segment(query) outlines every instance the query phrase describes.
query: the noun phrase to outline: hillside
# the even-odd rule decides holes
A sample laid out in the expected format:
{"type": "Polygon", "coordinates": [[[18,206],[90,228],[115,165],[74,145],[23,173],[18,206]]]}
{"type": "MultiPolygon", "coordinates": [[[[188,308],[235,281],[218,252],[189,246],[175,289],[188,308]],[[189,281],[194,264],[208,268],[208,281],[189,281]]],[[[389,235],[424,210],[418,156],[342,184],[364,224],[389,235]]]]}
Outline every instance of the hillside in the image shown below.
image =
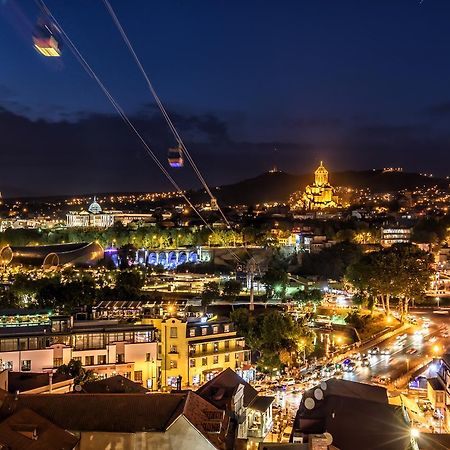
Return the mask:
{"type": "MultiPolygon", "coordinates": [[[[273,173],[265,173],[256,177],[233,184],[221,186],[215,190],[218,200],[226,205],[237,204],[252,204],[277,201],[285,202],[295,190],[303,190],[305,186],[313,181],[312,174],[293,175],[285,172],[277,172],[273,173]]],[[[448,189],[449,181],[445,179],[426,177],[415,173],[397,172],[390,172],[384,173],[380,170],[370,170],[368,171],[344,171],[330,174],[330,181],[333,186],[346,186],[356,188],[368,188],[374,192],[397,192],[402,189],[413,190],[417,187],[427,186],[425,187],[437,186],[448,189]]]]}

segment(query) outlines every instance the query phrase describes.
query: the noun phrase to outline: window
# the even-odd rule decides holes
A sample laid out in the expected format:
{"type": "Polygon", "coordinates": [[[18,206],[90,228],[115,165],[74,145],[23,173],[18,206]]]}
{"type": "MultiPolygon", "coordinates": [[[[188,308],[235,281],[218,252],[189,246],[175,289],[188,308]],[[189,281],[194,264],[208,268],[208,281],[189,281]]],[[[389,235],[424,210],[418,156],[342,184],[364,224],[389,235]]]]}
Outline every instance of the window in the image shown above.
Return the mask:
{"type": "Polygon", "coordinates": [[[135,382],[139,382],[142,383],[142,371],[134,371],[134,380],[135,382]]]}
{"type": "Polygon", "coordinates": [[[177,338],[177,327],[170,327],[170,338],[177,338]]]}
{"type": "Polygon", "coordinates": [[[122,353],[116,355],[116,362],[119,363],[125,363],[125,355],[122,353]]]}
{"type": "Polygon", "coordinates": [[[170,348],[170,353],[178,353],[177,346],[178,345],[171,345],[170,348]]]}
{"type": "Polygon", "coordinates": [[[224,327],[224,332],[226,333],[230,331],[230,326],[229,324],[225,324],[224,327]]]}
{"type": "Polygon", "coordinates": [[[170,369],[176,369],[177,367],[177,361],[175,360],[170,360],[170,369]]]}
{"type": "Polygon", "coordinates": [[[4,361],[0,366],[3,370],[7,370],[12,371],[13,369],[13,361],[4,361]]]}
{"type": "Polygon", "coordinates": [[[53,367],[58,367],[62,365],[63,365],[63,358],[54,358],[53,361],[53,367]]]}
{"type": "Polygon", "coordinates": [[[98,355],[97,358],[97,364],[106,364],[106,355],[98,355]]]}
{"type": "Polygon", "coordinates": [[[89,366],[90,365],[94,365],[94,356],[86,356],[85,359],[85,365],[89,366]]]}
{"type": "Polygon", "coordinates": [[[226,363],[230,361],[230,355],[229,354],[225,354],[225,361],[226,363]]]}
{"type": "Polygon", "coordinates": [[[202,345],[202,352],[207,352],[207,345],[208,344],[204,343],[202,345]]]}
{"type": "Polygon", "coordinates": [[[22,364],[21,369],[23,371],[31,371],[31,360],[22,360],[22,364]]]}
{"type": "Polygon", "coordinates": [[[206,366],[207,364],[207,357],[203,357],[202,360],[202,366],[206,366]]]}
{"type": "Polygon", "coordinates": [[[196,329],[194,328],[190,328],[189,332],[189,336],[192,337],[194,337],[196,334],[196,329]]]}
{"type": "Polygon", "coordinates": [[[235,353],[235,360],[238,360],[239,358],[239,353],[235,353]]]}
{"type": "Polygon", "coordinates": [[[224,343],[224,347],[227,351],[228,350],[230,346],[230,342],[229,341],[225,341],[224,343]]]}
{"type": "Polygon", "coordinates": [[[202,329],[202,335],[206,335],[207,333],[207,329],[208,328],[204,327],[202,329]]]}
{"type": "Polygon", "coordinates": [[[219,350],[219,344],[218,342],[214,342],[213,345],[213,350],[216,354],[219,350]]]}
{"type": "Polygon", "coordinates": [[[151,353],[146,353],[146,357],[145,360],[146,362],[150,362],[152,360],[151,355],[151,353]]]}
{"type": "Polygon", "coordinates": [[[219,330],[219,329],[218,325],[214,325],[212,328],[213,332],[213,334],[217,334],[219,330]]]}
{"type": "Polygon", "coordinates": [[[131,379],[131,372],[126,372],[122,375],[126,378],[131,379]]]}
{"type": "Polygon", "coordinates": [[[218,364],[219,360],[219,359],[218,355],[214,355],[213,358],[213,364],[218,364]]]}
{"type": "Polygon", "coordinates": [[[194,359],[190,359],[190,367],[193,368],[196,366],[196,360],[194,359]]]}

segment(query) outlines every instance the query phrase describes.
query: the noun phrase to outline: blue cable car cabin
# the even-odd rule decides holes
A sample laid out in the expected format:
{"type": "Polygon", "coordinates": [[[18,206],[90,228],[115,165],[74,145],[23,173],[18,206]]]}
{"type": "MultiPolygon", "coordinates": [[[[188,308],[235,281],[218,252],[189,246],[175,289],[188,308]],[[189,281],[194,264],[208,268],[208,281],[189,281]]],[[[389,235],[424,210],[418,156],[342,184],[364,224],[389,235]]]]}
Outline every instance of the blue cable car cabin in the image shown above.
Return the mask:
{"type": "Polygon", "coordinates": [[[169,148],[168,153],[168,161],[170,166],[174,168],[178,168],[183,167],[184,163],[184,159],[182,150],[180,146],[179,146],[175,148],[169,148]]]}

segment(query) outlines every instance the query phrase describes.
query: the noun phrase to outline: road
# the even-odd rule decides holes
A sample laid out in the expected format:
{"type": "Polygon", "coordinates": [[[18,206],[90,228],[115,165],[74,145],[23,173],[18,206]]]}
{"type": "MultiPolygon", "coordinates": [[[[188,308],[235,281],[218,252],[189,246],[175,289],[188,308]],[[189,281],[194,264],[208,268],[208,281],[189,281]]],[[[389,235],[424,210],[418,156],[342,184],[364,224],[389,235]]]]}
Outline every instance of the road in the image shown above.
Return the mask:
{"type": "Polygon", "coordinates": [[[374,376],[389,378],[393,381],[420,364],[428,361],[434,356],[441,356],[450,346],[450,337],[442,337],[442,332],[439,327],[450,326],[450,315],[436,314],[431,311],[415,311],[414,314],[419,320],[419,325],[411,327],[405,334],[407,334],[407,338],[400,342],[393,337],[384,341],[378,345],[380,352],[385,349],[389,349],[391,355],[381,355],[381,354],[370,356],[370,367],[359,367],[353,372],[343,374],[343,378],[351,381],[370,382],[374,376]],[[428,330],[420,325],[423,318],[427,318],[431,321],[428,330]],[[423,336],[417,333],[423,331],[423,336]]]}

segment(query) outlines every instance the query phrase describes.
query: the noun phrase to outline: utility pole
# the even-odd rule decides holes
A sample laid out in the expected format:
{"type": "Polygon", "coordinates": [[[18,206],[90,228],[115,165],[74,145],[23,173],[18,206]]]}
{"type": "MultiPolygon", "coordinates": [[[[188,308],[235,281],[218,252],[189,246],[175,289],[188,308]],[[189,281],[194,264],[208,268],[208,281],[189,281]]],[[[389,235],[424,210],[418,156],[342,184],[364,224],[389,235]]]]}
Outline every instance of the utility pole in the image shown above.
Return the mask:
{"type": "Polygon", "coordinates": [[[250,283],[250,298],[249,309],[250,311],[254,311],[254,279],[255,265],[255,261],[253,257],[250,257],[252,258],[248,261],[247,268],[247,282],[250,283]]]}

